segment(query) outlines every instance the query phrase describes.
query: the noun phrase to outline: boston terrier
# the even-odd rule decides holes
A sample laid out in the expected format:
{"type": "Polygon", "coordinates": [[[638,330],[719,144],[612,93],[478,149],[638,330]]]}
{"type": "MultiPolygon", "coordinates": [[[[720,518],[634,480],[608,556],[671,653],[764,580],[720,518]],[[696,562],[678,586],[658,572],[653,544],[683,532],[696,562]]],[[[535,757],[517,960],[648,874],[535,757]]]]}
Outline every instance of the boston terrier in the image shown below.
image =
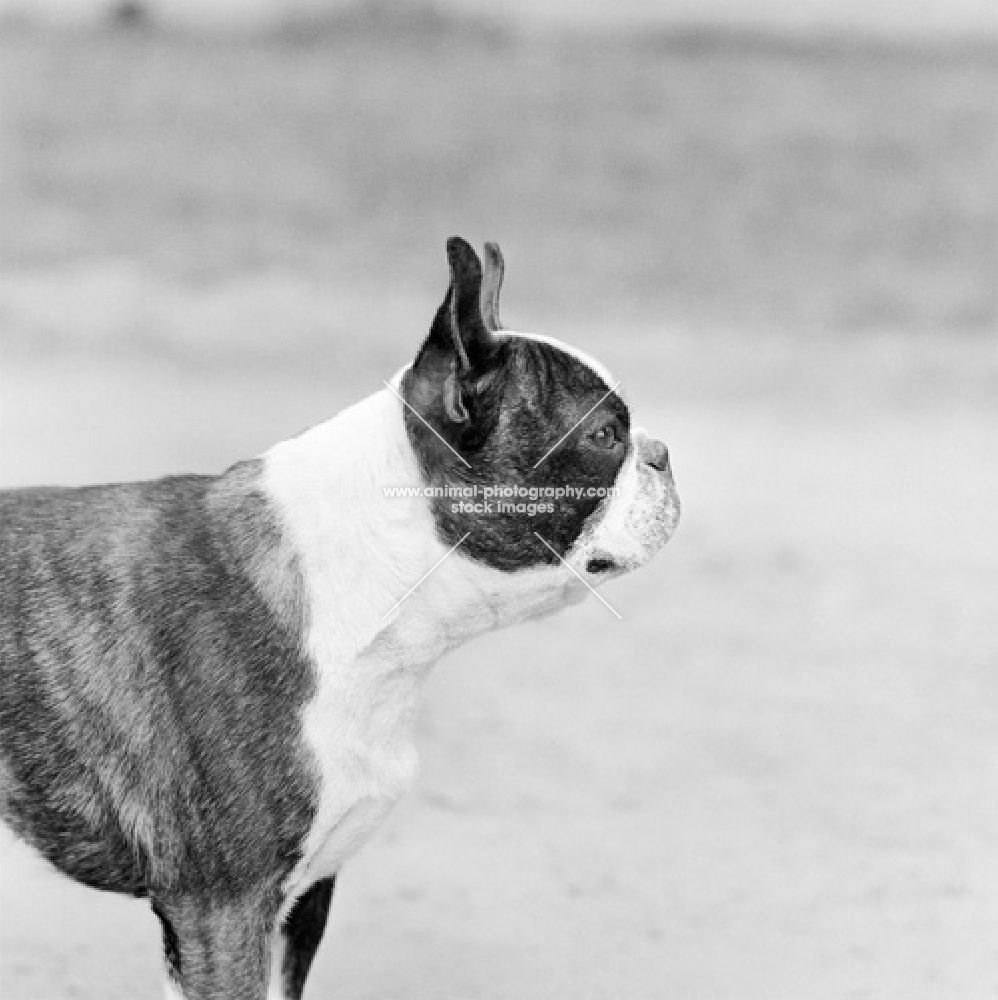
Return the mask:
{"type": "Polygon", "coordinates": [[[665,445],[635,427],[615,379],[595,360],[553,339],[503,329],[497,312],[503,261],[497,245],[486,244],[486,268],[466,241],[449,239],[450,285],[415,360],[372,395],[329,420],[220,475],[175,475],[155,481],[79,488],[18,489],[0,492],[0,726],[0,809],[10,827],[60,871],[92,887],[147,898],[162,926],[169,998],[217,1000],[298,999],[324,929],[336,875],[409,785],[415,766],[413,727],[420,689],[430,667],[444,652],[488,630],[547,614],[586,597],[594,587],[648,561],[672,536],[680,512],[665,445]]]}

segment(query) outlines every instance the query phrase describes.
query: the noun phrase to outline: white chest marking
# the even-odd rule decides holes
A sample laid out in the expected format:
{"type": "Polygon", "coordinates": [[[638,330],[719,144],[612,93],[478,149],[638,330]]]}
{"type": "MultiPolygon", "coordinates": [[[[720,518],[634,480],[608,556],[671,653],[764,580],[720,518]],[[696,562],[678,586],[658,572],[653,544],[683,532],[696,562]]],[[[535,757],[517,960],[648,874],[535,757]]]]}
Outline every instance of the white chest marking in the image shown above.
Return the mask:
{"type": "Polygon", "coordinates": [[[417,666],[387,663],[374,656],[360,656],[348,669],[329,663],[319,666],[319,691],[304,713],[303,725],[306,741],[314,753],[320,780],[320,804],[307,843],[299,876],[305,885],[336,872],[347,858],[362,845],[410,785],[416,769],[413,728],[424,670],[417,666]]]}
{"type": "Polygon", "coordinates": [[[410,783],[416,765],[411,735],[421,683],[428,667],[397,642],[383,617],[399,597],[400,580],[415,579],[438,547],[424,500],[385,497],[383,487],[419,484],[418,471],[405,438],[397,400],[387,390],[371,397],[299,437],[278,445],[265,456],[267,490],[279,509],[298,556],[308,611],[305,647],[316,673],[316,693],[302,713],[302,736],[312,756],[320,791],[317,813],[289,887],[291,896],[317,879],[334,873],[381,821],[410,783]]]}

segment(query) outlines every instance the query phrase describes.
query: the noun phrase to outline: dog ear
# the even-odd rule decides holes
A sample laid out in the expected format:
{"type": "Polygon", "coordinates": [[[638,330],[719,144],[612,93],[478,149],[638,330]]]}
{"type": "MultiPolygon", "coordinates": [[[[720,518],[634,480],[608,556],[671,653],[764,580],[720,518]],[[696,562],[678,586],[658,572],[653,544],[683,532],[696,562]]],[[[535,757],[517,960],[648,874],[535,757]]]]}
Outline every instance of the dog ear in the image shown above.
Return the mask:
{"type": "Polygon", "coordinates": [[[429,333],[410,369],[404,374],[401,385],[403,397],[408,406],[405,418],[410,435],[419,448],[431,453],[438,447],[434,435],[461,451],[473,451],[485,441],[498,423],[506,384],[504,359],[508,352],[508,345],[487,327],[482,316],[482,265],[475,251],[462,239],[454,237],[446,242],[451,282],[435,316],[429,333]]]}
{"type": "Polygon", "coordinates": [[[485,256],[485,270],[482,293],[482,311],[484,324],[491,333],[503,329],[499,314],[498,302],[504,275],[504,261],[498,244],[494,242],[486,242],[484,246],[485,256]]]}
{"type": "Polygon", "coordinates": [[[423,350],[431,348],[456,354],[456,373],[463,376],[480,367],[492,355],[493,343],[491,335],[482,318],[481,299],[483,275],[481,263],[473,248],[463,239],[455,236],[447,240],[447,255],[450,268],[450,284],[444,299],[436,314],[423,350]]]}
{"type": "Polygon", "coordinates": [[[490,407],[484,405],[483,393],[492,396],[496,391],[496,361],[500,346],[483,320],[482,313],[483,272],[481,263],[473,248],[459,236],[447,240],[447,253],[450,270],[450,283],[443,301],[437,311],[428,336],[413,365],[413,377],[410,381],[415,396],[429,412],[435,409],[439,418],[451,425],[469,440],[475,439],[493,423],[490,407]]]}

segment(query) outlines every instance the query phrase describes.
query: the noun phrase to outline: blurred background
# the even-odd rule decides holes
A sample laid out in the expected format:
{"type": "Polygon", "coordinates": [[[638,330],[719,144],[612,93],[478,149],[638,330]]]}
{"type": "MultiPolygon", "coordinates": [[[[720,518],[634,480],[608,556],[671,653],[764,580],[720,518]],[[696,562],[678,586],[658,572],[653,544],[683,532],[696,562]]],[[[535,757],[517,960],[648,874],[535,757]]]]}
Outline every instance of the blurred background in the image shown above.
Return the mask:
{"type": "MultiPolygon", "coordinates": [[[[446,286],[445,237],[500,241],[508,264],[502,316],[509,326],[559,336],[600,357],[622,379],[638,421],[669,442],[685,515],[676,538],[651,567],[606,589],[623,622],[593,600],[554,619],[483,639],[445,659],[433,676],[420,725],[421,776],[415,791],[343,875],[309,996],[389,1000],[979,998],[998,996],[998,463],[994,462],[998,411],[998,80],[993,3],[974,0],[678,2],[366,3],[2,0],[0,481],[5,485],[94,482],[223,469],[374,391],[415,353],[446,286]]],[[[5,839],[0,886],[0,983],[5,1000],[159,997],[159,932],[143,905],[73,887],[5,839]]]]}

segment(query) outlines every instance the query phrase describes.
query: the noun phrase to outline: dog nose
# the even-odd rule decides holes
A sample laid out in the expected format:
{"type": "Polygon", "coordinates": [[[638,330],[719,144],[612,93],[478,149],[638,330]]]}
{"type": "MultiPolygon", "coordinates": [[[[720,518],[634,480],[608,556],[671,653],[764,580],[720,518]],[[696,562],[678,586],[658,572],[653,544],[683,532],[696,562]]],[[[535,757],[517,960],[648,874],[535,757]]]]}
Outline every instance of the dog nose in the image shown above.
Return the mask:
{"type": "Polygon", "coordinates": [[[653,439],[649,439],[644,444],[642,455],[643,460],[649,465],[658,471],[663,472],[667,470],[669,466],[669,456],[667,447],[663,442],[653,439]]]}

